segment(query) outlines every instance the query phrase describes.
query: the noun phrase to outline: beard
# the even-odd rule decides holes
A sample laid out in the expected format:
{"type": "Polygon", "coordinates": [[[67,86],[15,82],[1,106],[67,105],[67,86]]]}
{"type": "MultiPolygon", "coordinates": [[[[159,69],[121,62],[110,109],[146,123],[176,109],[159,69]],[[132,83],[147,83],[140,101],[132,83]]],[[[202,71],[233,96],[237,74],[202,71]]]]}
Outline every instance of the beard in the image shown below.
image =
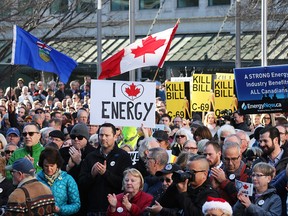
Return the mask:
{"type": "Polygon", "coordinates": [[[263,152],[264,157],[265,156],[269,156],[275,149],[275,145],[276,144],[272,143],[272,146],[269,147],[265,146],[261,148],[263,152]]]}

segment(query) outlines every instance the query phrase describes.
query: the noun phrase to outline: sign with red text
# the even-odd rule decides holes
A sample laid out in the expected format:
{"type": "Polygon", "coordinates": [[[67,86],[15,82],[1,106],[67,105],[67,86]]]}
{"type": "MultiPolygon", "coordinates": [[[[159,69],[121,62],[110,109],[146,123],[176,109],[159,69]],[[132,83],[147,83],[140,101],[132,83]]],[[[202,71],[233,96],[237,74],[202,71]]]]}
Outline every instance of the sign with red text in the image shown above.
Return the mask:
{"type": "Polygon", "coordinates": [[[155,82],[135,82],[125,81],[103,80],[92,80],[91,85],[91,92],[90,123],[93,124],[100,125],[106,122],[112,123],[116,126],[131,126],[140,127],[143,123],[146,127],[155,128],[155,108],[156,110],[155,102],[156,86],[155,82]]]}

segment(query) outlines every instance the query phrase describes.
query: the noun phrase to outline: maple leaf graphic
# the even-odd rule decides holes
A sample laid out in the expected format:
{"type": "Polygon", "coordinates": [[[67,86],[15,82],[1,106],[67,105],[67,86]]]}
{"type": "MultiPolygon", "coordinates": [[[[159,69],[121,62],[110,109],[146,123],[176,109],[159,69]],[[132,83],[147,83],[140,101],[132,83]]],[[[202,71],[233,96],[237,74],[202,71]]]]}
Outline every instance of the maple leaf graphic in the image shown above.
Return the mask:
{"type": "Polygon", "coordinates": [[[142,47],[138,46],[137,48],[133,49],[131,49],[131,54],[132,52],[135,56],[135,58],[136,58],[143,55],[143,61],[145,64],[145,54],[152,53],[150,54],[155,54],[155,50],[156,50],[161,47],[165,44],[166,39],[161,39],[157,40],[153,37],[151,35],[145,39],[142,40],[142,47]]]}
{"type": "Polygon", "coordinates": [[[136,87],[136,86],[133,82],[130,86],[129,84],[129,88],[125,88],[125,91],[129,96],[134,97],[135,97],[140,93],[140,89],[136,87]]]}
{"type": "Polygon", "coordinates": [[[244,186],[243,184],[243,187],[245,190],[249,188],[249,186],[245,184],[244,186]]]}

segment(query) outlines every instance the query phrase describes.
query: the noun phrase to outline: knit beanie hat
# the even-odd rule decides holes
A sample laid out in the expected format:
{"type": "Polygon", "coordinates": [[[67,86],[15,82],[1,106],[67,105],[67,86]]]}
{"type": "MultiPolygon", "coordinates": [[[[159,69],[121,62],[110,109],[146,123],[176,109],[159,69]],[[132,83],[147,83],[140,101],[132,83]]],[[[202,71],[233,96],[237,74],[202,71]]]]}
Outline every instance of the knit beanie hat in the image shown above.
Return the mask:
{"type": "Polygon", "coordinates": [[[229,203],[225,200],[221,198],[216,198],[209,196],[208,195],[207,200],[202,207],[202,210],[203,214],[206,214],[207,211],[213,209],[220,209],[225,213],[231,215],[233,214],[232,208],[229,203]]]}
{"type": "Polygon", "coordinates": [[[85,137],[88,142],[89,138],[89,134],[88,127],[84,124],[80,123],[76,123],[78,124],[74,125],[70,133],[70,136],[73,135],[79,136],[80,135],[85,137]]]}

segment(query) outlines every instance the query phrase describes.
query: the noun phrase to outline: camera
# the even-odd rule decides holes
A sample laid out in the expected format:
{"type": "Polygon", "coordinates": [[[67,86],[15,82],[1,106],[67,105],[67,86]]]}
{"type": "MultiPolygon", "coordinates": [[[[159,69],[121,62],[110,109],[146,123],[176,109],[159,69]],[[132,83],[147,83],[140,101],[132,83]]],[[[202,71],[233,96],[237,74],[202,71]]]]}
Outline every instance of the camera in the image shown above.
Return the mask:
{"type": "Polygon", "coordinates": [[[220,111],[220,115],[217,116],[217,123],[215,123],[219,126],[223,126],[222,125],[226,124],[226,122],[233,122],[234,120],[232,111],[227,109],[223,109],[225,110],[220,111]]]}
{"type": "Polygon", "coordinates": [[[195,174],[193,172],[189,171],[187,171],[183,172],[182,170],[178,170],[178,171],[173,172],[172,179],[174,181],[172,182],[177,184],[178,183],[183,182],[187,179],[190,181],[188,182],[193,182],[195,179],[195,174]]]}

